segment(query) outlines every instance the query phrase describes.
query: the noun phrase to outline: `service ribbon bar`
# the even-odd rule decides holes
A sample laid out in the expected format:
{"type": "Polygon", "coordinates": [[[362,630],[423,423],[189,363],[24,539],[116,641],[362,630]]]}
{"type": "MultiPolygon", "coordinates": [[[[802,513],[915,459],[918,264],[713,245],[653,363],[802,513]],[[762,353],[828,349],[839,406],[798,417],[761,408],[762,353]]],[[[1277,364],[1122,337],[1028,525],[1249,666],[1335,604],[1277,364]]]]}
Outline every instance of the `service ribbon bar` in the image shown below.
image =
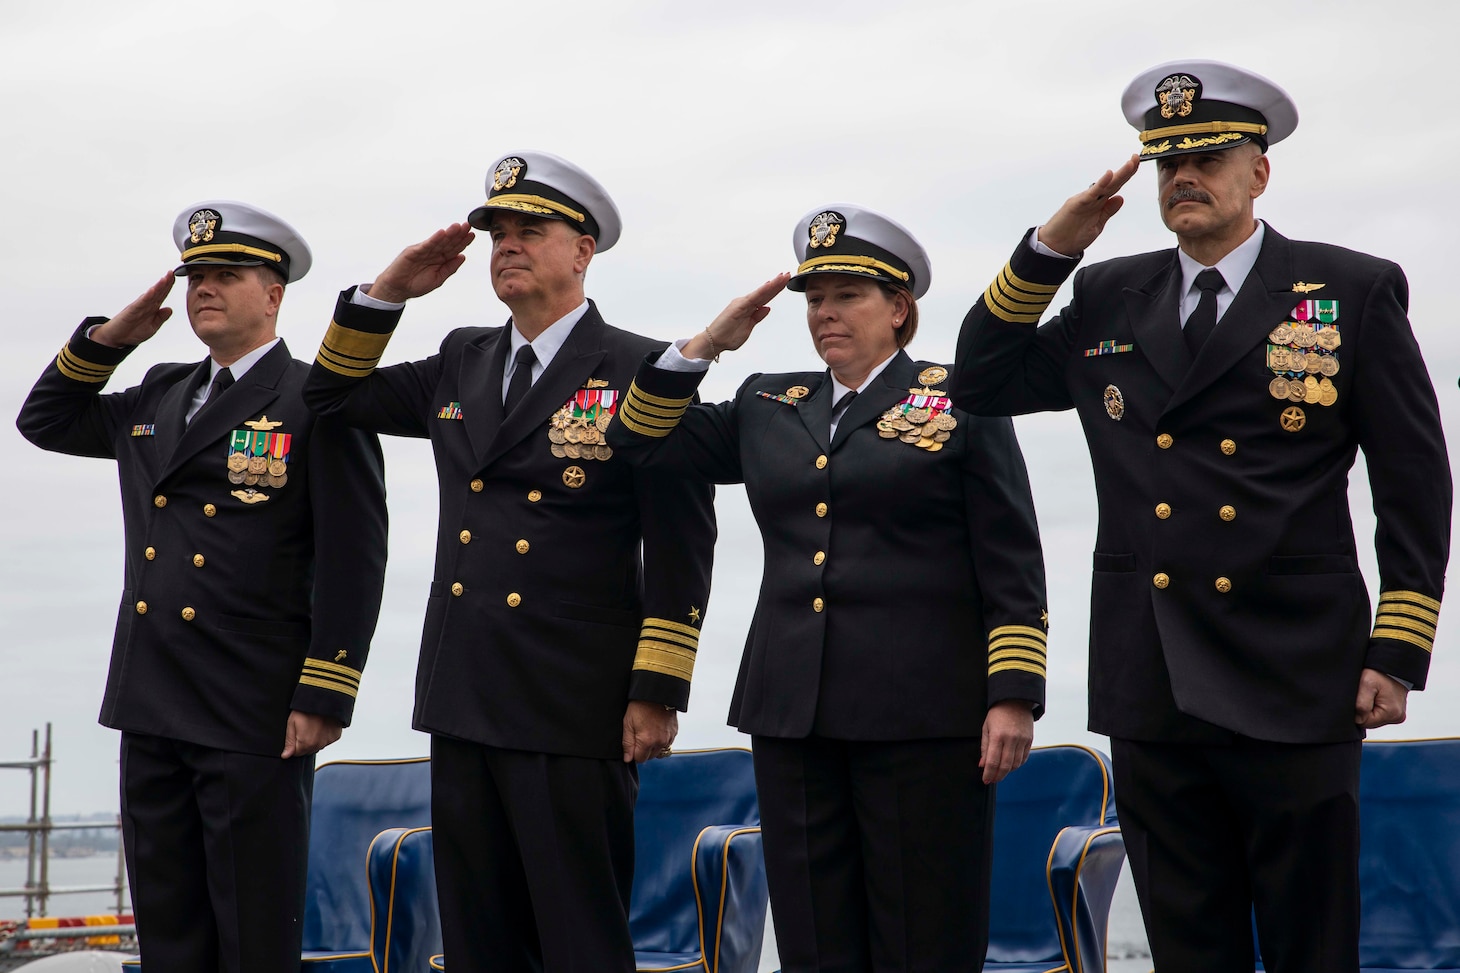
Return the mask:
{"type": "Polygon", "coordinates": [[[692,397],[678,398],[667,398],[644,392],[635,382],[631,383],[628,393],[621,408],[617,410],[617,418],[631,431],[652,438],[664,438],[675,428],[692,401],[692,397]]]}
{"type": "Polygon", "coordinates": [[[1019,625],[1007,625],[993,629],[989,634],[988,651],[989,655],[988,672],[990,676],[998,672],[1012,670],[1032,673],[1042,678],[1046,676],[1047,645],[1045,631],[1041,628],[1019,625]]]}
{"type": "Polygon", "coordinates": [[[1120,344],[1113,340],[1101,341],[1096,348],[1086,349],[1083,354],[1086,358],[1128,352],[1134,349],[1134,344],[1120,344]]]}
{"type": "Polygon", "coordinates": [[[995,316],[1010,323],[1037,323],[1053,299],[1060,285],[1047,285],[1028,282],[1014,274],[1011,265],[1007,264],[986,290],[983,296],[986,305],[995,316]]]}
{"type": "Polygon", "coordinates": [[[1440,606],[1439,600],[1413,591],[1396,590],[1382,592],[1378,605],[1372,638],[1394,639],[1410,643],[1428,652],[1432,652],[1440,606]]]}
{"type": "Polygon", "coordinates": [[[689,625],[660,618],[644,618],[633,669],[650,671],[678,678],[687,682],[691,680],[699,641],[699,630],[689,625]]]}
{"type": "Polygon", "coordinates": [[[360,331],[342,326],[332,320],[317,355],[317,362],[331,371],[349,378],[365,378],[377,367],[391,334],[360,331]]]}
{"type": "Polygon", "coordinates": [[[331,690],[353,697],[357,695],[362,671],[341,664],[319,659],[306,658],[299,684],[331,690]]]}

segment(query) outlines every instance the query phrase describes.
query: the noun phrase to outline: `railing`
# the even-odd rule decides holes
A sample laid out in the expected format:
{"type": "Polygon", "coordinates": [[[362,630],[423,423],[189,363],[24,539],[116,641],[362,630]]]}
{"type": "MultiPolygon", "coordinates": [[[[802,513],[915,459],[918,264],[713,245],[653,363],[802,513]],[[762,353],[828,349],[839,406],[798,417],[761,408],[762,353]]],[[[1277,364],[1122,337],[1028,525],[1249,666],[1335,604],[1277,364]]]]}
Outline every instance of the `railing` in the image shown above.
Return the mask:
{"type": "Polygon", "coordinates": [[[127,911],[125,900],[127,890],[124,848],[120,836],[120,819],[111,824],[92,822],[52,822],[50,815],[52,752],[52,725],[47,722],[43,750],[38,731],[33,731],[30,760],[0,762],[0,769],[28,770],[30,777],[30,804],[28,821],[17,824],[0,824],[0,833],[22,832],[28,834],[26,881],[21,888],[0,888],[0,897],[25,897],[25,917],[46,916],[50,896],[86,893],[110,892],[114,894],[116,911],[119,915],[127,911]],[[53,831],[118,830],[116,878],[111,884],[51,887],[49,880],[49,858],[50,836],[53,831]]]}

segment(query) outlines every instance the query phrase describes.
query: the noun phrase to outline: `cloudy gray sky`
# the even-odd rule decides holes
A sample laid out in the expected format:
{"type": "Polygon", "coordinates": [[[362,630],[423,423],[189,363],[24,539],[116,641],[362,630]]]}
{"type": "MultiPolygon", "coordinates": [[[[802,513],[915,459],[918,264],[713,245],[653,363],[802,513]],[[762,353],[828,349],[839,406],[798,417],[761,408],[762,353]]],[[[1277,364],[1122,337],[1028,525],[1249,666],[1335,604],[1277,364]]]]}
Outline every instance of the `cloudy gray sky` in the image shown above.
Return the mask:
{"type": "MultiPolygon", "coordinates": [[[[176,260],[169,227],[178,211],[208,196],[249,200],[293,221],[315,250],[314,271],[287,294],[281,328],[296,357],[312,358],[339,288],[370,278],[403,246],[464,215],[481,199],[486,168],[502,153],[537,147],[573,158],[610,188],[626,220],[622,243],[594,261],[588,288],[611,323],[670,339],[701,328],[727,300],[794,262],[788,240],[798,215],[829,201],[853,201],[896,216],[928,247],[935,268],[915,354],[948,360],[961,318],[1025,230],[1137,145],[1117,106],[1123,85],[1143,67],[1182,56],[1235,60],[1272,77],[1293,93],[1303,118],[1295,135],[1272,151],[1273,182],[1258,211],[1286,236],[1333,242],[1397,259],[1411,277],[1413,320],[1452,434],[1460,427],[1460,341],[1454,336],[1455,160],[1460,154],[1451,52],[1460,17],[1451,3],[1241,0],[1203,7],[1083,0],[1010,3],[589,2],[473,3],[305,0],[255,5],[7,0],[0,4],[0,212],[9,353],[0,360],[0,414],[13,416],[34,379],[83,315],[115,313],[176,260]]],[[[116,734],[95,724],[121,582],[121,529],[114,465],[44,453],[21,440],[8,421],[0,425],[7,487],[0,594],[6,638],[0,680],[0,760],[23,754],[32,727],[55,723],[57,811],[115,808],[116,734]]],[[[1084,732],[1088,568],[1097,514],[1085,445],[1073,413],[1019,419],[1044,536],[1050,581],[1050,703],[1036,742],[1102,742],[1084,732]]],[[[434,468],[425,442],[388,440],[392,551],[385,605],[352,727],[328,757],[424,753],[427,740],[409,729],[412,679],[435,534],[434,468]]],[[[716,577],[682,746],[740,743],[723,721],[759,578],[760,544],[739,488],[722,489],[716,577]]],[[[449,285],[410,307],[385,360],[425,357],[449,328],[504,321],[485,274],[486,248],[479,243],[449,285]]],[[[745,350],[714,368],[704,391],[723,398],[751,371],[817,366],[800,308],[788,294],[745,350]]],[[[1429,691],[1413,699],[1410,725],[1382,736],[1460,734],[1457,626],[1442,621],[1429,691]]],[[[1148,169],[1126,191],[1130,201],[1088,259],[1168,246],[1148,169]]],[[[135,382],[152,362],[201,359],[176,292],[177,317],[115,374],[114,390],[135,382]]],[[[1362,467],[1351,485],[1361,548],[1374,530],[1362,467]]],[[[19,775],[0,777],[0,816],[23,812],[25,791],[19,775]]]]}

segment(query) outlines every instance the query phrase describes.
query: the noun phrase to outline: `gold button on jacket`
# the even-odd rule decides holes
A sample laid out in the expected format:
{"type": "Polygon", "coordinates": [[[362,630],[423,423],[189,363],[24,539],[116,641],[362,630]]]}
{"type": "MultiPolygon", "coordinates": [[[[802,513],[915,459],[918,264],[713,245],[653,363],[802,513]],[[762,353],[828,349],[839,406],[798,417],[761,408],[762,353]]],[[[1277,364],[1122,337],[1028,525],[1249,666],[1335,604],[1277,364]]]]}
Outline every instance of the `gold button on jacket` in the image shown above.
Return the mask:
{"type": "Polygon", "coordinates": [[[533,488],[528,494],[528,498],[529,502],[536,503],[540,501],[542,497],[542,491],[533,488]]]}
{"type": "Polygon", "coordinates": [[[818,597],[814,599],[812,604],[814,611],[819,613],[824,610],[824,602],[822,598],[818,597]]]}
{"type": "Polygon", "coordinates": [[[209,503],[204,506],[203,511],[206,517],[210,518],[215,516],[217,512],[216,505],[209,503]]]}
{"type": "Polygon", "coordinates": [[[515,592],[513,592],[508,595],[506,600],[509,607],[515,608],[519,606],[522,600],[521,595],[515,592]]]}
{"type": "Polygon", "coordinates": [[[156,549],[150,546],[145,549],[144,554],[145,558],[150,561],[155,559],[156,555],[156,549]]]}
{"type": "Polygon", "coordinates": [[[814,564],[819,565],[823,564],[826,558],[825,552],[821,551],[817,551],[814,556],[813,559],[814,564]]]}
{"type": "Polygon", "coordinates": [[[478,477],[470,481],[470,489],[474,492],[481,493],[484,488],[484,481],[478,477]]]}
{"type": "Polygon", "coordinates": [[[1230,580],[1224,577],[1218,577],[1215,582],[1216,590],[1221,593],[1226,593],[1230,592],[1232,588],[1232,584],[1230,580]]]}
{"type": "Polygon", "coordinates": [[[1236,451],[1237,445],[1233,439],[1222,439],[1220,446],[1221,452],[1225,455],[1232,456],[1236,451]]]}
{"type": "Polygon", "coordinates": [[[1169,576],[1165,573],[1156,573],[1153,578],[1153,583],[1156,588],[1161,589],[1167,588],[1170,582],[1169,576]]]}
{"type": "Polygon", "coordinates": [[[1157,436],[1157,444],[1162,449],[1170,449],[1174,442],[1173,437],[1169,434],[1163,433],[1157,436]]]}
{"type": "Polygon", "coordinates": [[[1219,511],[1219,515],[1222,520],[1229,522],[1235,519],[1236,515],[1236,511],[1234,507],[1230,505],[1223,505],[1219,511]]]}
{"type": "Polygon", "coordinates": [[[464,591],[464,586],[459,582],[454,582],[451,586],[451,591],[454,596],[461,596],[464,591]]]}
{"type": "Polygon", "coordinates": [[[1162,502],[1155,507],[1155,513],[1156,517],[1163,520],[1167,519],[1171,516],[1172,510],[1169,504],[1162,502]]]}
{"type": "Polygon", "coordinates": [[[194,555],[192,559],[193,565],[198,568],[202,568],[205,563],[205,559],[203,555],[199,553],[194,555]]]}
{"type": "Polygon", "coordinates": [[[828,505],[824,502],[819,502],[816,506],[815,510],[817,517],[826,517],[828,510],[828,505]]]}
{"type": "Polygon", "coordinates": [[[191,607],[186,607],[182,609],[181,614],[182,620],[190,622],[196,617],[196,611],[191,607]]]}
{"type": "Polygon", "coordinates": [[[823,454],[817,457],[815,461],[815,465],[817,469],[825,469],[828,463],[827,455],[823,454]]]}
{"type": "Polygon", "coordinates": [[[135,606],[136,613],[140,615],[145,615],[148,610],[148,604],[144,601],[138,601],[135,606]]]}
{"type": "Polygon", "coordinates": [[[462,544],[466,544],[470,542],[472,538],[471,532],[468,530],[462,529],[459,534],[459,539],[462,544]]]}
{"type": "Polygon", "coordinates": [[[530,543],[525,539],[520,539],[516,542],[515,547],[517,553],[522,554],[528,553],[530,549],[530,543]]]}
{"type": "Polygon", "coordinates": [[[162,495],[156,495],[153,501],[155,507],[159,508],[164,508],[168,503],[166,496],[162,495]]]}

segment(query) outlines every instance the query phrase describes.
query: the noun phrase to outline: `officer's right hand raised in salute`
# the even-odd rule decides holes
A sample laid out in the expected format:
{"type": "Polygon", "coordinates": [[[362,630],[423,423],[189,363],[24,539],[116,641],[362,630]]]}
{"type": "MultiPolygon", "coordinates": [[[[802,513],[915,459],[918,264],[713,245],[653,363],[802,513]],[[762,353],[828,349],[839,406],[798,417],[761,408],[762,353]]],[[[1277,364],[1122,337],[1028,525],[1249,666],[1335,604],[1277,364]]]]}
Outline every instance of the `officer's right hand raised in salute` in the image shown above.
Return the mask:
{"type": "Polygon", "coordinates": [[[476,237],[468,223],[457,223],[437,231],[425,240],[404,249],[366,290],[368,294],[379,301],[398,303],[427,294],[438,288],[464,264],[466,258],[463,252],[476,237]]]}

